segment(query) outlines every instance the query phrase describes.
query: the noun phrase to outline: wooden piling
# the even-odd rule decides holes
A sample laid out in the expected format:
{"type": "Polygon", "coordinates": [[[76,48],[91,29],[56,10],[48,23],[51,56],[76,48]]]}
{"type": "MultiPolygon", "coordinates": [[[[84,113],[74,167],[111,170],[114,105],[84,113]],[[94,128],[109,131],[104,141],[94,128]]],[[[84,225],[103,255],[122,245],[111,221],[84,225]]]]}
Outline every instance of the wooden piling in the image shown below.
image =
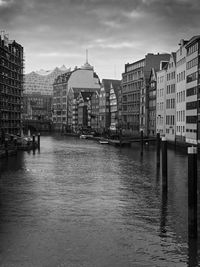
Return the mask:
{"type": "Polygon", "coordinates": [[[140,133],[140,138],[141,152],[141,157],[143,154],[143,141],[144,143],[143,136],[143,130],[141,130],[140,133]]]}
{"type": "Polygon", "coordinates": [[[168,162],[167,155],[167,141],[165,137],[163,137],[162,140],[162,184],[163,190],[166,190],[167,192],[168,185],[168,181],[167,160],[168,162]]]}
{"type": "Polygon", "coordinates": [[[197,238],[197,212],[197,148],[195,147],[188,147],[188,234],[189,238],[197,238]]]}
{"type": "Polygon", "coordinates": [[[157,155],[157,167],[161,166],[160,165],[160,133],[157,133],[156,141],[157,155]]]}

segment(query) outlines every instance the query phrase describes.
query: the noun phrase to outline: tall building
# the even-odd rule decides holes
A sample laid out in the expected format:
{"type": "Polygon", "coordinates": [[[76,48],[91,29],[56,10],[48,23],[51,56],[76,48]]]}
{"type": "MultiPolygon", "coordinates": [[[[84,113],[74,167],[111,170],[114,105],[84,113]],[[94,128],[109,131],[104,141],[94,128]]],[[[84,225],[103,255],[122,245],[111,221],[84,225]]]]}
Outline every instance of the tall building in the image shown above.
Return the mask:
{"type": "Polygon", "coordinates": [[[176,94],[176,53],[172,52],[167,66],[166,73],[166,78],[167,76],[166,83],[166,101],[165,105],[166,109],[165,128],[165,135],[167,139],[168,140],[173,142],[175,141],[176,131],[176,124],[175,126],[176,118],[176,108],[175,104],[176,94]]]}
{"type": "Polygon", "coordinates": [[[161,136],[165,136],[165,129],[166,123],[165,125],[166,117],[166,80],[167,78],[166,71],[168,63],[164,64],[162,64],[160,65],[160,69],[157,73],[157,82],[156,105],[156,132],[161,134],[159,135],[161,136]]]}
{"type": "Polygon", "coordinates": [[[77,132],[78,129],[78,117],[77,111],[78,113],[77,107],[78,108],[76,100],[80,92],[86,92],[91,93],[95,92],[100,89],[100,83],[98,75],[94,72],[94,68],[87,62],[80,68],[76,68],[72,71],[59,75],[55,80],[53,86],[53,122],[55,130],[60,130],[64,128],[66,129],[70,128],[77,132]]]}
{"type": "Polygon", "coordinates": [[[16,134],[20,134],[21,122],[21,111],[23,91],[23,67],[24,69],[23,60],[23,48],[20,44],[15,41],[9,39],[8,35],[2,30],[0,37],[0,55],[1,59],[0,64],[0,125],[1,135],[4,135],[5,133],[16,134]]]}
{"type": "Polygon", "coordinates": [[[176,53],[176,124],[176,142],[181,143],[185,143],[186,129],[186,50],[185,45],[189,42],[182,39],[179,44],[179,48],[176,53]]]}
{"type": "Polygon", "coordinates": [[[185,47],[187,56],[186,57],[186,142],[188,143],[195,144],[200,143],[200,88],[200,84],[199,71],[200,61],[199,57],[200,47],[200,35],[191,38],[188,42],[185,47]]]}
{"type": "Polygon", "coordinates": [[[148,136],[150,136],[154,137],[156,134],[156,102],[157,84],[157,78],[156,73],[154,68],[152,68],[149,81],[147,93],[148,95],[148,111],[147,128],[147,132],[148,136]]]}
{"type": "Polygon", "coordinates": [[[147,122],[148,118],[148,85],[152,67],[157,71],[159,69],[161,61],[168,61],[170,56],[169,54],[147,54],[144,58],[138,61],[134,62],[130,64],[129,63],[125,64],[125,71],[122,75],[122,124],[123,132],[129,134],[134,135],[138,135],[141,130],[143,130],[144,134],[147,135],[149,130],[147,130],[148,124],[147,122]]]}

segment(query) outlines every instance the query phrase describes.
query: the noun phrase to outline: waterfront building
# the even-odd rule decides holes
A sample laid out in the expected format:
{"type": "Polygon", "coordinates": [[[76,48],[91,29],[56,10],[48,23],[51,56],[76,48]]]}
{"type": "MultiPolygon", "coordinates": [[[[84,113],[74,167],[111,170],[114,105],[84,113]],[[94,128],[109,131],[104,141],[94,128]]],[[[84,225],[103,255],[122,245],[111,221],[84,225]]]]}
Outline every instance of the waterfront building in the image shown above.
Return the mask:
{"type": "Polygon", "coordinates": [[[191,38],[188,42],[185,47],[187,56],[186,57],[186,142],[191,144],[195,144],[200,143],[200,113],[199,109],[200,105],[200,89],[199,69],[200,63],[199,59],[200,43],[200,35],[191,38]]]}
{"type": "Polygon", "coordinates": [[[24,76],[23,72],[24,66],[23,51],[23,47],[18,43],[14,40],[10,40],[8,35],[3,30],[0,35],[0,58],[1,56],[0,65],[0,89],[1,87],[0,96],[0,126],[1,136],[6,133],[15,134],[19,134],[21,127],[21,112],[22,108],[23,86],[24,76]]]}
{"type": "Polygon", "coordinates": [[[176,118],[176,108],[175,104],[176,96],[176,53],[172,52],[167,66],[166,73],[166,101],[165,105],[166,109],[165,128],[165,133],[166,139],[173,142],[175,141],[176,129],[176,124],[175,126],[176,118]]]}
{"type": "Polygon", "coordinates": [[[80,92],[84,92],[91,93],[95,92],[100,89],[100,83],[98,75],[94,72],[94,68],[89,64],[86,59],[86,63],[80,68],[76,68],[72,71],[59,75],[55,80],[53,86],[53,119],[54,129],[57,130],[66,129],[70,129],[74,131],[78,131],[78,105],[77,98],[80,92]]]}
{"type": "Polygon", "coordinates": [[[147,132],[148,136],[154,137],[156,134],[156,96],[157,84],[157,80],[156,73],[154,68],[152,68],[149,80],[148,89],[147,91],[148,95],[148,107],[147,105],[148,111],[147,128],[147,132]]]}
{"type": "Polygon", "coordinates": [[[100,90],[98,90],[94,92],[91,97],[91,128],[97,132],[99,132],[99,97],[100,93],[99,95],[100,90]]]}
{"type": "Polygon", "coordinates": [[[159,71],[160,63],[162,61],[168,61],[170,56],[169,54],[148,54],[142,59],[137,61],[130,64],[129,63],[125,64],[125,71],[122,75],[122,124],[123,132],[130,135],[138,135],[141,130],[143,130],[145,136],[149,133],[147,131],[148,107],[148,89],[147,91],[150,76],[152,67],[159,71]]]}
{"type": "Polygon", "coordinates": [[[119,129],[119,95],[121,87],[121,80],[114,80],[112,83],[111,81],[110,92],[109,100],[110,104],[110,131],[115,132],[117,132],[119,129]]]}
{"type": "Polygon", "coordinates": [[[113,126],[115,130],[117,123],[117,110],[116,112],[117,106],[117,102],[118,92],[120,89],[121,80],[107,79],[103,79],[101,85],[99,100],[99,120],[100,128],[102,133],[108,133],[113,126]],[[110,99],[112,104],[112,121],[113,125],[111,127],[111,112],[110,99]],[[110,92],[111,94],[111,99],[110,98],[110,92]]]}
{"type": "Polygon", "coordinates": [[[176,53],[176,104],[176,118],[175,116],[176,124],[176,142],[179,143],[185,143],[186,129],[186,50],[185,45],[189,42],[182,39],[179,44],[179,48],[176,53]]]}
{"type": "Polygon", "coordinates": [[[159,135],[161,136],[165,136],[165,132],[166,110],[166,77],[167,79],[166,71],[168,62],[165,63],[160,65],[160,70],[156,72],[157,77],[156,102],[156,132],[161,134],[159,135]]]}

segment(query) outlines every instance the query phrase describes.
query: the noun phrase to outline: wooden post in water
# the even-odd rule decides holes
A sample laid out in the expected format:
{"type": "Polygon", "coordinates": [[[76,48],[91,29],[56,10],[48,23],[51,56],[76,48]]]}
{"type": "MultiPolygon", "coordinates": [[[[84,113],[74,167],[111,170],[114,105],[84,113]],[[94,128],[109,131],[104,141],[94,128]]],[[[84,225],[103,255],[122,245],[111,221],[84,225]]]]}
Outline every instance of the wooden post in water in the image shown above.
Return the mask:
{"type": "Polygon", "coordinates": [[[32,141],[33,149],[35,149],[35,135],[32,136],[32,141]]]}
{"type": "Polygon", "coordinates": [[[40,149],[40,133],[38,133],[38,149],[40,149]]]}
{"type": "Polygon", "coordinates": [[[197,238],[198,233],[197,229],[197,147],[188,147],[188,234],[189,238],[197,238]]]}
{"type": "Polygon", "coordinates": [[[141,152],[141,156],[143,156],[143,130],[141,130],[140,133],[140,138],[141,152]]]}
{"type": "Polygon", "coordinates": [[[168,177],[167,166],[167,141],[165,137],[162,137],[162,187],[164,191],[167,191],[168,183],[168,179],[167,175],[168,177]]]}
{"type": "Polygon", "coordinates": [[[156,145],[157,151],[157,167],[160,167],[160,133],[157,133],[156,145]]]}
{"type": "Polygon", "coordinates": [[[8,138],[5,138],[5,154],[7,158],[8,156],[8,138]]]}

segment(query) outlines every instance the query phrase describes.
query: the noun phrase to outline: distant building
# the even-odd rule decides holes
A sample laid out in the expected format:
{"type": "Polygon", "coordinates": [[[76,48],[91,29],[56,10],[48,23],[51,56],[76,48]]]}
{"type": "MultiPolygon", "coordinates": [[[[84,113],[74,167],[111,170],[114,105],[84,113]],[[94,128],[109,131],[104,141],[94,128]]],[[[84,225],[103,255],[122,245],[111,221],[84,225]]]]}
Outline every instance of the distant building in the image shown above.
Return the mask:
{"type": "Polygon", "coordinates": [[[120,90],[121,81],[120,80],[108,79],[103,79],[101,85],[99,100],[99,120],[100,130],[102,133],[105,132],[112,130],[116,131],[116,127],[118,127],[118,93],[120,90]]]}
{"type": "Polygon", "coordinates": [[[75,68],[74,70],[64,74],[59,75],[55,80],[53,86],[53,120],[54,128],[57,130],[65,129],[69,129],[74,131],[78,131],[78,105],[77,98],[79,94],[83,92],[91,93],[95,92],[100,89],[100,83],[99,78],[95,72],[92,66],[87,62],[80,68],[75,68]]]}
{"type": "Polygon", "coordinates": [[[63,64],[63,66],[59,68],[57,67],[53,70],[46,70],[34,71],[25,75],[24,92],[26,94],[39,93],[45,95],[52,95],[53,93],[53,85],[55,78],[59,75],[70,71],[70,69],[67,69],[63,64]]]}
{"type": "Polygon", "coordinates": [[[23,84],[24,78],[23,71],[24,67],[23,62],[23,48],[20,44],[15,41],[9,39],[8,35],[2,31],[0,35],[0,54],[1,58],[0,65],[0,120],[0,126],[1,136],[6,133],[15,134],[19,134],[21,127],[21,111],[23,91],[23,84]]]}
{"type": "Polygon", "coordinates": [[[175,104],[176,94],[176,53],[172,52],[174,53],[171,53],[170,59],[167,66],[166,73],[167,78],[166,81],[166,106],[165,104],[166,109],[165,130],[165,135],[167,139],[167,140],[175,142],[176,128],[176,124],[175,126],[176,118],[176,108],[175,104]]]}
{"type": "Polygon", "coordinates": [[[33,93],[31,94],[24,94],[23,99],[23,119],[36,120],[51,120],[52,114],[52,96],[50,95],[45,95],[38,93],[33,93]]]}
{"type": "Polygon", "coordinates": [[[128,62],[125,66],[125,71],[122,75],[123,80],[122,81],[122,127],[124,133],[134,135],[138,135],[142,129],[146,136],[148,133],[147,126],[148,128],[147,118],[148,120],[148,85],[152,67],[157,71],[159,69],[161,61],[165,61],[169,60],[170,54],[147,54],[144,58],[138,61],[134,62],[130,64],[128,62]]]}

